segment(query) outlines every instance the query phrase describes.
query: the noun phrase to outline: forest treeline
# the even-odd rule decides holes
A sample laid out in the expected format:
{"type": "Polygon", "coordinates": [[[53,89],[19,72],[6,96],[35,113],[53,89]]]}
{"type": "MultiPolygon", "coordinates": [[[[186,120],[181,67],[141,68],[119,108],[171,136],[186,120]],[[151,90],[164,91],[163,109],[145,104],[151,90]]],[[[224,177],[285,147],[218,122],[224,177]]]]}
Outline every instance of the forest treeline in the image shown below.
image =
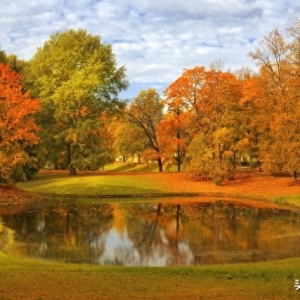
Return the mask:
{"type": "Polygon", "coordinates": [[[6,183],[28,179],[42,167],[48,165],[62,169],[70,168],[70,174],[76,174],[77,169],[97,170],[114,161],[116,156],[122,156],[125,160],[135,155],[140,160],[157,162],[161,172],[172,164],[176,164],[179,172],[185,165],[185,171],[192,177],[200,179],[208,178],[220,185],[223,180],[232,178],[238,165],[245,163],[271,173],[289,173],[296,179],[300,166],[300,20],[296,20],[284,35],[275,29],[262,39],[257,50],[249,54],[259,67],[255,71],[245,66],[234,72],[224,70],[221,62],[212,62],[208,69],[202,66],[183,70],[182,75],[166,88],[162,96],[154,89],[143,90],[131,101],[122,101],[118,95],[129,86],[125,66],[118,67],[111,45],[102,44],[100,36],[94,36],[81,29],[55,33],[37,50],[32,59],[25,61],[13,54],[7,55],[3,49],[0,54],[0,182],[6,183]]]}

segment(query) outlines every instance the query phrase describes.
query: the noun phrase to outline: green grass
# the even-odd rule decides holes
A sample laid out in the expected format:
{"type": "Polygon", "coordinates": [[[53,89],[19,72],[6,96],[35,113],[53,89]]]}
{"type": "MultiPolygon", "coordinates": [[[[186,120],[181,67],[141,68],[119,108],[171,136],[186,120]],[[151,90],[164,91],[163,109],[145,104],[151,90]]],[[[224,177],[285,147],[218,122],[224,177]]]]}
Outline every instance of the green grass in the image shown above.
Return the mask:
{"type": "Polygon", "coordinates": [[[246,299],[295,299],[300,296],[300,292],[294,290],[295,279],[299,277],[300,273],[299,269],[300,259],[289,259],[277,262],[189,267],[169,267],[161,268],[139,267],[109,267],[90,265],[67,264],[38,260],[11,257],[0,252],[0,299],[4,300],[13,299],[139,299],[246,299]]]}
{"type": "Polygon", "coordinates": [[[120,175],[102,175],[80,176],[80,175],[72,177],[66,174],[52,174],[40,175],[38,174],[30,181],[18,183],[17,186],[28,191],[37,192],[83,194],[110,194],[114,195],[121,194],[134,194],[155,193],[164,192],[161,187],[151,181],[148,176],[130,174],[130,176],[120,175]]]}
{"type": "Polygon", "coordinates": [[[277,203],[287,203],[295,206],[300,207],[300,195],[296,195],[294,196],[280,196],[274,197],[273,201],[277,203]]]}

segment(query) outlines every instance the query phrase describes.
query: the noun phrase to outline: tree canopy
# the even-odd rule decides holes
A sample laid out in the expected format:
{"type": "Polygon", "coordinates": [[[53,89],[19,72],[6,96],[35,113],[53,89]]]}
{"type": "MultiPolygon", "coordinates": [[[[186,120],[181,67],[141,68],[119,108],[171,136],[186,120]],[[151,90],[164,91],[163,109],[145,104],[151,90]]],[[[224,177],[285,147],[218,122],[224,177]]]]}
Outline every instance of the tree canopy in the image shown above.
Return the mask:
{"type": "Polygon", "coordinates": [[[36,163],[35,158],[30,156],[27,150],[31,146],[36,145],[39,141],[37,134],[39,127],[35,124],[34,115],[40,108],[40,101],[36,99],[32,99],[28,92],[24,93],[22,83],[22,76],[11,69],[9,65],[0,62],[0,182],[11,182],[13,178],[25,179],[26,175],[23,169],[27,166],[32,166],[36,163]]]}
{"type": "Polygon", "coordinates": [[[286,39],[275,29],[261,41],[260,46],[255,52],[249,54],[257,63],[260,68],[259,75],[256,84],[256,90],[259,90],[259,97],[255,99],[258,107],[255,117],[260,132],[259,145],[259,153],[265,169],[271,172],[285,172],[292,173],[296,179],[300,164],[300,154],[299,150],[300,143],[299,120],[300,115],[299,106],[299,85],[300,81],[299,46],[300,21],[298,21],[289,29],[294,39],[291,43],[287,43],[286,39]]]}
{"type": "Polygon", "coordinates": [[[159,171],[162,171],[162,161],[161,150],[158,137],[157,130],[158,124],[162,121],[163,115],[163,109],[164,105],[155,89],[150,89],[146,91],[142,90],[139,94],[130,105],[126,113],[128,117],[128,121],[135,125],[135,126],[141,130],[143,134],[147,141],[147,145],[145,147],[153,150],[155,152],[153,154],[158,163],[159,171]]]}
{"type": "Polygon", "coordinates": [[[140,91],[133,101],[126,103],[120,100],[118,94],[128,87],[124,66],[118,68],[111,46],[103,44],[99,36],[94,36],[81,29],[54,33],[28,62],[19,60],[16,55],[8,55],[0,50],[0,102],[0,137],[1,154],[0,180],[8,180],[18,168],[24,170],[24,164],[34,160],[28,149],[40,141],[38,148],[38,159],[61,168],[68,168],[75,172],[77,168],[98,169],[113,160],[118,153],[126,157],[146,153],[151,160],[157,160],[160,172],[165,161],[177,163],[179,172],[183,163],[186,172],[197,178],[211,178],[219,185],[226,178],[231,179],[237,165],[244,162],[272,173],[290,173],[296,178],[300,168],[300,111],[299,107],[300,91],[300,19],[288,28],[289,40],[276,29],[262,39],[257,49],[249,54],[259,67],[255,72],[245,66],[236,72],[224,71],[220,63],[214,63],[208,68],[201,66],[183,70],[182,74],[166,88],[162,99],[154,88],[140,91]],[[41,108],[38,101],[30,97],[40,99],[41,108]]]}
{"type": "Polygon", "coordinates": [[[222,181],[223,177],[229,173],[230,165],[234,151],[234,128],[233,124],[237,110],[237,104],[241,96],[241,87],[239,82],[232,73],[212,69],[207,71],[204,67],[197,67],[185,70],[181,76],[167,88],[165,92],[169,109],[179,115],[185,112],[189,112],[193,128],[191,133],[193,136],[193,141],[188,151],[189,164],[195,172],[200,174],[205,177],[214,177],[218,182],[222,181]]]}
{"type": "Polygon", "coordinates": [[[41,111],[37,119],[38,123],[43,129],[41,134],[43,145],[41,155],[45,157],[49,162],[62,167],[71,167],[72,171],[76,167],[92,167],[99,168],[108,162],[111,158],[111,152],[107,144],[107,134],[105,127],[108,118],[124,105],[118,98],[118,93],[127,88],[128,83],[125,74],[125,67],[118,68],[111,46],[101,43],[100,36],[94,36],[81,29],[77,30],[72,29],[67,31],[54,33],[37,52],[29,62],[25,71],[26,86],[34,96],[41,98],[41,111]]]}

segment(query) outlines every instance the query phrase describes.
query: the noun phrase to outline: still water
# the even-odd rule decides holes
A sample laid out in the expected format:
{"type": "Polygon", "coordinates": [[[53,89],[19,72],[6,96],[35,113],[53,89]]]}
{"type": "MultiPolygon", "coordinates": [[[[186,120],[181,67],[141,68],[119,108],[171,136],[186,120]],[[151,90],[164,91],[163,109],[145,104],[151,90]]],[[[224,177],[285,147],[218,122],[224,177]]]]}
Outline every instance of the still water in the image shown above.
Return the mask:
{"type": "Polygon", "coordinates": [[[106,265],[145,266],[174,266],[265,261],[300,256],[300,215],[289,210],[270,208],[243,207],[239,205],[222,201],[211,203],[170,204],[150,203],[86,204],[73,200],[60,203],[35,206],[19,211],[0,211],[0,224],[14,231],[14,241],[10,251],[19,255],[59,260],[64,262],[87,263],[106,265]]]}

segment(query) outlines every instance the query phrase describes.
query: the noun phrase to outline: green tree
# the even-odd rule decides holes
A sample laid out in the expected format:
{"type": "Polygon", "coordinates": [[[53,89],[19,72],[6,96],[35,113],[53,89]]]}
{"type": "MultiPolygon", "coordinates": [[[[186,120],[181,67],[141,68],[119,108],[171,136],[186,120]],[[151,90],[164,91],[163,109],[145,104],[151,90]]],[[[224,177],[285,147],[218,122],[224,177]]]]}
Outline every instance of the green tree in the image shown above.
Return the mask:
{"type": "Polygon", "coordinates": [[[129,107],[127,111],[128,121],[130,122],[142,130],[144,136],[147,140],[147,148],[152,149],[158,163],[159,170],[161,173],[163,169],[162,162],[162,155],[159,143],[157,128],[159,124],[163,118],[163,111],[164,105],[158,94],[155,89],[149,89],[146,91],[142,90],[129,107]]]}
{"type": "Polygon", "coordinates": [[[140,163],[141,153],[145,150],[147,143],[147,139],[144,134],[143,130],[132,123],[127,121],[126,118],[121,118],[110,124],[114,129],[114,144],[115,152],[119,155],[123,156],[123,162],[125,162],[129,157],[133,158],[136,154],[140,163]]]}
{"type": "MultiPolygon", "coordinates": [[[[16,54],[9,54],[8,56],[4,50],[0,50],[0,62],[4,63],[9,65],[11,70],[16,72],[18,73],[22,73],[25,67],[27,61],[19,59],[16,54]]],[[[26,90],[24,86],[23,85],[23,89],[26,90]]]]}
{"type": "Polygon", "coordinates": [[[31,91],[34,96],[41,99],[42,109],[36,120],[43,129],[41,136],[43,142],[40,155],[45,157],[49,162],[62,165],[70,168],[70,174],[76,174],[76,167],[89,167],[98,168],[106,164],[111,158],[111,148],[107,141],[107,132],[104,128],[111,116],[125,104],[118,99],[118,93],[127,88],[128,84],[126,79],[124,67],[118,68],[110,45],[102,44],[99,36],[94,36],[81,29],[77,30],[70,29],[64,32],[57,32],[50,37],[29,62],[25,71],[26,79],[26,85],[31,91]]]}
{"type": "Polygon", "coordinates": [[[0,62],[6,64],[7,64],[7,56],[4,50],[0,50],[0,62]]]}

